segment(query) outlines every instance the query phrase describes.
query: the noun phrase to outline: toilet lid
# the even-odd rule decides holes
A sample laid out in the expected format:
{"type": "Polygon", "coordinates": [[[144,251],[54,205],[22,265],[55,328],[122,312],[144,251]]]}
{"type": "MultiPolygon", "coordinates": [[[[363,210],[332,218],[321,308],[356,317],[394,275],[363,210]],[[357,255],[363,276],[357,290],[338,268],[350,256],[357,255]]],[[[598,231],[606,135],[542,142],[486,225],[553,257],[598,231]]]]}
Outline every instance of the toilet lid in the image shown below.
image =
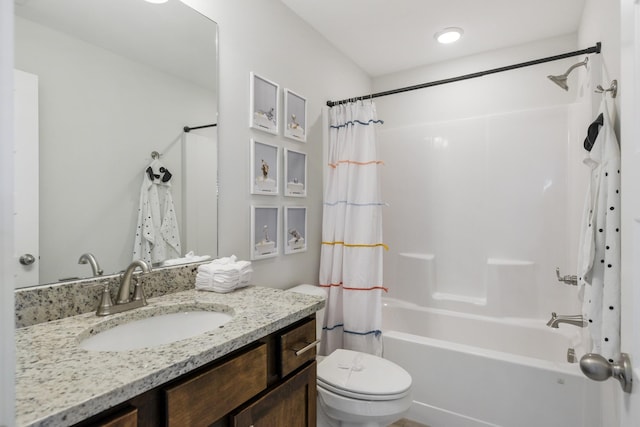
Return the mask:
{"type": "Polygon", "coordinates": [[[319,386],[344,396],[372,400],[391,400],[403,397],[408,393],[412,382],[411,377],[404,369],[392,362],[379,357],[364,353],[349,350],[339,349],[328,356],[317,365],[317,378],[319,386]]]}

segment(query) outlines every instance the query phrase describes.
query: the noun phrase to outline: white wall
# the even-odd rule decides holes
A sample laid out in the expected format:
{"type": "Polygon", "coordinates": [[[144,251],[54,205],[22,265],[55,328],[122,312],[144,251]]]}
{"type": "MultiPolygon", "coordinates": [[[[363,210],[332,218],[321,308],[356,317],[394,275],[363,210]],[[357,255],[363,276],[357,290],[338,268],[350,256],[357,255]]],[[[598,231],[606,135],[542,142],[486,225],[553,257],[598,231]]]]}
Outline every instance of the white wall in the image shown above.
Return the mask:
{"type": "Polygon", "coordinates": [[[620,102],[622,165],[622,279],[622,313],[621,350],[629,354],[633,368],[634,391],[631,396],[623,396],[618,387],[613,395],[617,397],[616,408],[621,414],[619,426],[635,427],[640,419],[640,393],[637,386],[640,382],[640,329],[636,326],[640,324],[640,289],[637,285],[640,274],[640,220],[640,150],[640,123],[637,119],[640,115],[640,46],[640,4],[633,0],[622,0],[620,9],[621,23],[621,69],[620,80],[623,86],[620,96],[620,102]]]}
{"type": "MultiPolygon", "coordinates": [[[[384,192],[391,205],[385,212],[385,240],[392,248],[385,258],[385,284],[390,287],[390,296],[405,296],[407,283],[401,272],[411,266],[397,254],[406,252],[435,255],[434,260],[425,262],[424,276],[433,275],[427,294],[437,292],[436,296],[458,300],[454,303],[435,302],[441,306],[498,315],[548,316],[553,311],[566,313],[579,312],[577,289],[558,283],[555,277],[555,266],[560,267],[563,275],[575,272],[580,219],[586,175],[580,156],[584,127],[588,124],[590,109],[582,102],[588,81],[585,67],[574,71],[569,80],[570,92],[565,92],[545,77],[550,74],[560,74],[584,57],[575,57],[474,79],[377,99],[379,117],[386,121],[380,133],[385,171],[384,192]],[[503,280],[495,290],[495,280],[503,280]]],[[[375,92],[480,71],[589,47],[578,44],[575,36],[565,36],[385,76],[374,80],[375,92]]],[[[425,295],[425,279],[415,285],[414,296],[425,295]]]]}
{"type": "MultiPolygon", "coordinates": [[[[217,112],[214,93],[188,81],[30,21],[18,18],[16,22],[16,68],[39,75],[40,128],[40,283],[55,282],[64,277],[89,275],[88,265],[77,265],[77,260],[83,252],[93,252],[106,274],[120,271],[131,261],[143,171],[151,161],[150,152],[157,151],[163,154],[162,161],[175,177],[172,192],[180,225],[182,197],[181,186],[181,139],[183,125],[213,123],[217,112]]],[[[210,178],[211,198],[215,197],[215,171],[204,161],[202,180],[210,178]]]]}
{"type": "Polygon", "coordinates": [[[0,425],[14,426],[14,379],[15,375],[14,346],[14,297],[13,293],[14,283],[14,269],[15,261],[13,245],[13,181],[14,177],[13,134],[13,1],[0,1],[0,201],[0,358],[0,425]]]}
{"type": "Polygon", "coordinates": [[[278,257],[253,262],[253,283],[261,285],[283,288],[299,283],[317,283],[320,252],[322,201],[322,128],[321,111],[328,99],[340,99],[370,91],[370,81],[367,75],[334,48],[323,38],[295,15],[278,0],[251,1],[247,0],[223,1],[188,0],[189,3],[219,24],[220,38],[219,52],[220,56],[219,133],[220,147],[219,250],[222,255],[234,254],[243,259],[250,258],[250,204],[279,206],[288,205],[304,205],[308,207],[308,252],[282,256],[282,249],[278,257]],[[308,139],[306,144],[283,138],[282,131],[276,136],[249,129],[249,74],[251,70],[307,98],[308,106],[308,139]],[[306,199],[253,195],[249,194],[250,169],[250,140],[253,136],[264,142],[305,152],[308,156],[308,187],[306,199]]]}

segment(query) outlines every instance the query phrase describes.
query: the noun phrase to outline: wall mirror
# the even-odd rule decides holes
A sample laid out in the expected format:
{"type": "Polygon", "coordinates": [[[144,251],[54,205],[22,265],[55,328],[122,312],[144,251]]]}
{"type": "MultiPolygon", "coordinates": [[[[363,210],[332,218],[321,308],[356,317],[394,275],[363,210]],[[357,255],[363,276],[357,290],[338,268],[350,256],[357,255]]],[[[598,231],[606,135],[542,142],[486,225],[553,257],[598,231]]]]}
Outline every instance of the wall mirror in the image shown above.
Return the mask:
{"type": "Polygon", "coordinates": [[[35,94],[16,85],[16,121],[23,111],[32,111],[32,125],[22,125],[27,134],[35,128],[36,146],[34,153],[22,149],[21,137],[26,133],[16,126],[16,151],[17,158],[16,198],[33,198],[25,209],[17,202],[16,222],[25,223],[33,236],[30,241],[16,230],[16,258],[31,253],[36,261],[18,265],[17,287],[23,287],[93,276],[91,265],[77,263],[83,253],[93,253],[105,275],[121,272],[133,259],[133,250],[144,170],[152,163],[152,152],[158,152],[165,168],[171,172],[171,191],[182,240],[182,253],[217,256],[217,127],[206,127],[185,133],[183,127],[199,127],[217,123],[218,35],[217,24],[178,0],[157,5],[141,0],[15,0],[15,68],[36,81],[35,94]],[[29,170],[29,160],[36,165],[32,172],[18,173],[29,170]]]}

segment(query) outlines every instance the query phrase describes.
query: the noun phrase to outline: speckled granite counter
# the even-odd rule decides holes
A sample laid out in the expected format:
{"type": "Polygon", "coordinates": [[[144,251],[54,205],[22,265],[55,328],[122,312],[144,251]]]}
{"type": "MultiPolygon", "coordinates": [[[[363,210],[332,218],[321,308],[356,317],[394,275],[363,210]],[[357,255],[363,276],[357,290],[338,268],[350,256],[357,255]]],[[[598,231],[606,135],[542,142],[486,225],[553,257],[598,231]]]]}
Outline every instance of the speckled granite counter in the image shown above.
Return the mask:
{"type": "Polygon", "coordinates": [[[191,290],[150,299],[147,307],[102,318],[90,313],[44,323],[16,330],[17,361],[16,382],[17,426],[66,426],[71,425],[162,384],[257,340],[313,313],[323,306],[322,298],[272,289],[252,286],[226,294],[221,294],[191,290]],[[78,348],[78,337],[93,328],[100,329],[100,323],[120,318],[124,322],[133,316],[144,317],[144,311],[169,311],[173,304],[217,304],[231,308],[234,313],[233,319],[222,328],[195,337],[159,347],[121,352],[89,352],[78,348]]]}

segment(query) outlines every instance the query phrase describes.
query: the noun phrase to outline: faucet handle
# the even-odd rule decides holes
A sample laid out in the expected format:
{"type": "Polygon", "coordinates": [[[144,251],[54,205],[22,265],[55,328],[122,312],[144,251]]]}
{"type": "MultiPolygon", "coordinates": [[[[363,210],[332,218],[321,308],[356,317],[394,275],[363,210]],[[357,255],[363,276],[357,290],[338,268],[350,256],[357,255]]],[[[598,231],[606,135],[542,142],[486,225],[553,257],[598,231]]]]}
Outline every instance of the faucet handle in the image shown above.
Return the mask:
{"type": "Polygon", "coordinates": [[[146,298],[142,284],[141,284],[137,278],[132,279],[135,281],[133,296],[132,301],[142,301],[142,305],[147,305],[146,298]]]}
{"type": "Polygon", "coordinates": [[[557,267],[556,270],[556,274],[558,281],[562,282],[569,285],[576,286],[577,286],[578,282],[577,277],[576,275],[567,275],[561,276],[559,267],[557,267]]]}
{"type": "Polygon", "coordinates": [[[105,282],[101,297],[100,303],[96,311],[96,315],[103,316],[111,313],[111,309],[113,305],[110,293],[109,282],[105,282]]]}

